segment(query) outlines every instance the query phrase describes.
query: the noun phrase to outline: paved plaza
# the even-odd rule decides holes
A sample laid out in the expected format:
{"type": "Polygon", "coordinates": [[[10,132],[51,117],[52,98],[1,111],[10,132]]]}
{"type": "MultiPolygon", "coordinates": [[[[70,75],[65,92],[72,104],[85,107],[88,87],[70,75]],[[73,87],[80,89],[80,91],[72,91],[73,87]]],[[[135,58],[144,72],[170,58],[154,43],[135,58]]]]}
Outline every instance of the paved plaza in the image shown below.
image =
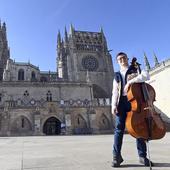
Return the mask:
{"type": "MultiPolygon", "coordinates": [[[[118,168],[111,168],[112,156],[112,149],[113,135],[95,135],[87,136],[46,136],[24,137],[0,137],[0,170],[111,170],[115,169],[134,170],[149,170],[149,168],[143,166],[138,163],[138,159],[136,147],[135,139],[129,135],[125,135],[122,153],[124,160],[122,167],[118,168]]],[[[159,140],[152,141],[149,143],[150,147],[151,158],[156,165],[152,170],[170,170],[170,133],[167,133],[163,139],[159,140]]]]}

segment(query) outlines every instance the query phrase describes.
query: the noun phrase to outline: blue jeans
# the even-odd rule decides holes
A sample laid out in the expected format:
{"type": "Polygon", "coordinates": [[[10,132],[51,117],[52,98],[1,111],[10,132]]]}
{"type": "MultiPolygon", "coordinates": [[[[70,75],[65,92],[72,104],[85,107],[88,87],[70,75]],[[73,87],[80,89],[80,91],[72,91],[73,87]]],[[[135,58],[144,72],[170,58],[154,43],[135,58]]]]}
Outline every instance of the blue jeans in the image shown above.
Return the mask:
{"type": "MultiPolygon", "coordinates": [[[[124,96],[120,98],[120,100],[118,108],[118,113],[116,115],[115,119],[115,123],[114,140],[113,151],[113,155],[117,157],[120,155],[121,155],[121,151],[123,138],[125,127],[125,123],[127,115],[127,111],[131,110],[130,109],[130,104],[127,100],[127,97],[124,96]]],[[[139,138],[135,140],[137,145],[138,155],[141,157],[146,157],[146,144],[144,140],[145,139],[139,138]]]]}

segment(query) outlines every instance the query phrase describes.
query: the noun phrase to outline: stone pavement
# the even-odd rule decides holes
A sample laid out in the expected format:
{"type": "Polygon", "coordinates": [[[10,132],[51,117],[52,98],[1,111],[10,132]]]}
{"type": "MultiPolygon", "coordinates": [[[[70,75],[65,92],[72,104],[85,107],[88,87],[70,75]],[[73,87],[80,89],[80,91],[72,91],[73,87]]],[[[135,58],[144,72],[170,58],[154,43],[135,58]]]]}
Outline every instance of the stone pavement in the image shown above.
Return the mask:
{"type": "MultiPolygon", "coordinates": [[[[111,168],[112,156],[112,149],[113,135],[98,135],[90,136],[86,136],[46,136],[24,137],[0,137],[0,170],[111,170],[115,169],[132,170],[149,170],[149,168],[143,166],[138,163],[138,159],[135,139],[129,135],[125,135],[124,142],[122,150],[122,154],[124,158],[124,161],[121,168],[111,168]]],[[[150,147],[151,159],[156,162],[156,166],[151,169],[156,170],[170,170],[170,133],[167,133],[163,139],[159,140],[152,141],[149,143],[150,147]]]]}

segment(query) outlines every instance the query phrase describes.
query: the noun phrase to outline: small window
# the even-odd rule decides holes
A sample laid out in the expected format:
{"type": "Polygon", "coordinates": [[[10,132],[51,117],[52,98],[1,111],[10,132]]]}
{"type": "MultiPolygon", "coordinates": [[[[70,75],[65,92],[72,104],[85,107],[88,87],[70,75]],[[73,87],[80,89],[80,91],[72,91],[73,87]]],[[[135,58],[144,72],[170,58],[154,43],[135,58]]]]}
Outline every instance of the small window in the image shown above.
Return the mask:
{"type": "Polygon", "coordinates": [[[23,117],[21,121],[23,122],[21,122],[21,126],[23,129],[25,125],[25,121],[23,117]]]}
{"type": "Polygon", "coordinates": [[[52,95],[50,91],[48,91],[46,95],[46,98],[48,102],[51,102],[52,100],[52,95]]]}
{"type": "Polygon", "coordinates": [[[77,122],[79,126],[80,123],[80,118],[78,116],[77,122]]]}

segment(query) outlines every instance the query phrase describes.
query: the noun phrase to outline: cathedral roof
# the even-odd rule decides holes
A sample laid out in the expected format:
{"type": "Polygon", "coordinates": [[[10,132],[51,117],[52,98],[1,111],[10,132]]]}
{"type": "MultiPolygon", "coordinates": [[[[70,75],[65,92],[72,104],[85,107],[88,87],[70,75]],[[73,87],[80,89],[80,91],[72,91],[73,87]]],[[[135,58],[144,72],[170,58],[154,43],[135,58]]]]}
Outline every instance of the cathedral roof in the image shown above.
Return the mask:
{"type": "Polygon", "coordinates": [[[23,62],[15,62],[15,65],[24,66],[29,66],[35,69],[38,69],[39,71],[39,67],[36,66],[31,64],[28,62],[29,63],[23,62]]]}

